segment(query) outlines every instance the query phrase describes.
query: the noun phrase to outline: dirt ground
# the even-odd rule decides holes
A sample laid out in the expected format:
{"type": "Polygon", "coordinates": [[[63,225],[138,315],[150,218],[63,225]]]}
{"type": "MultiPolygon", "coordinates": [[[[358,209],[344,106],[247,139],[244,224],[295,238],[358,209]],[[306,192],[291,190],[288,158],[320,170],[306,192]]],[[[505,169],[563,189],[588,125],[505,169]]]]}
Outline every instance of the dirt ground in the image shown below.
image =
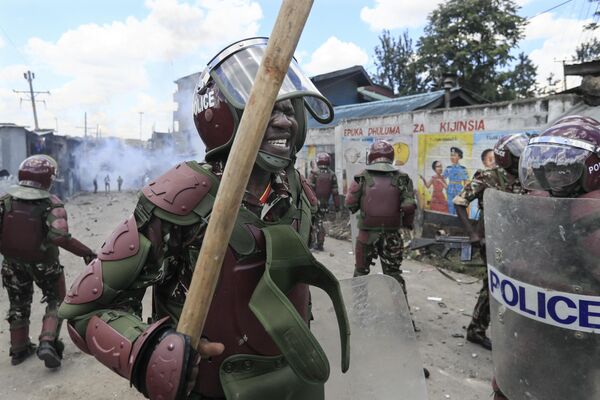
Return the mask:
{"type": "MultiPolygon", "coordinates": [[[[468,323],[481,283],[465,284],[476,281],[473,277],[456,273],[450,273],[460,284],[443,275],[431,265],[407,259],[403,265],[409,300],[415,322],[418,328],[417,339],[423,365],[431,371],[431,377],[427,381],[429,400],[445,399],[476,400],[490,398],[492,369],[491,352],[465,341],[465,327],[468,323]]],[[[3,320],[0,324],[0,399],[28,400],[81,399],[91,400],[116,399],[130,400],[143,398],[126,381],[74,346],[63,328],[63,336],[66,346],[63,365],[60,369],[52,371],[45,368],[42,362],[34,356],[18,366],[11,366],[9,354],[9,332],[7,323],[3,320]]],[[[65,205],[69,215],[70,229],[73,235],[89,246],[96,249],[101,246],[105,237],[132,212],[137,194],[131,192],[119,193],[79,194],[65,205]]],[[[324,251],[315,253],[316,257],[333,271],[339,279],[351,277],[354,263],[351,243],[327,237],[324,251]]],[[[84,266],[83,260],[61,250],[61,260],[65,268],[68,288],[84,266]]],[[[39,333],[44,307],[40,302],[40,292],[36,289],[32,309],[30,337],[36,342],[39,333]]],[[[3,289],[0,293],[0,314],[4,316],[8,308],[7,294],[3,289]]],[[[381,270],[378,266],[373,268],[374,274],[381,270]]]]}

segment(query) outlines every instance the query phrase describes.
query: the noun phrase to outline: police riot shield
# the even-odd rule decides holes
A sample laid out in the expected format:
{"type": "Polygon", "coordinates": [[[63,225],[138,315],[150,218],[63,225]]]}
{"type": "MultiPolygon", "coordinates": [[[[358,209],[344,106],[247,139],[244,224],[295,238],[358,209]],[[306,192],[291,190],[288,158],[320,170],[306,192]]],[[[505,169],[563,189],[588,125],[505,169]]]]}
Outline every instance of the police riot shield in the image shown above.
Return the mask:
{"type": "Polygon", "coordinates": [[[327,353],[331,366],[331,375],[325,387],[326,399],[335,400],[394,399],[425,400],[427,396],[422,364],[406,299],[398,282],[390,277],[378,274],[349,279],[341,280],[340,283],[351,328],[350,343],[351,353],[349,371],[343,375],[339,367],[340,353],[339,335],[333,306],[323,291],[311,288],[314,321],[311,322],[311,329],[327,353]]]}
{"type": "Polygon", "coordinates": [[[500,389],[511,400],[600,399],[600,199],[573,199],[515,195],[488,189],[484,194],[486,239],[491,311],[491,331],[495,377],[500,389]]]}

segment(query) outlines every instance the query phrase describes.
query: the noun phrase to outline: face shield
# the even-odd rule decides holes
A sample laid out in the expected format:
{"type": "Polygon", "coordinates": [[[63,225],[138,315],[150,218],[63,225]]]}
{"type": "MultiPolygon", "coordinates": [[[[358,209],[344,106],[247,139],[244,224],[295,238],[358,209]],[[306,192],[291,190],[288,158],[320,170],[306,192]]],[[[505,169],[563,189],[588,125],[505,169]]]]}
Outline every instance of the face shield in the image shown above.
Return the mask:
{"type": "Polygon", "coordinates": [[[512,155],[518,158],[520,157],[523,151],[529,142],[529,138],[522,134],[515,134],[511,139],[506,142],[505,146],[509,151],[512,155]]]}
{"type": "Polygon", "coordinates": [[[585,161],[595,150],[595,146],[585,141],[560,137],[538,137],[531,140],[521,156],[519,167],[519,176],[524,188],[531,190],[541,190],[558,192],[575,184],[580,180],[585,169],[585,161]]]}
{"type": "MultiPolygon", "coordinates": [[[[223,51],[209,63],[200,80],[207,82],[211,76],[218,84],[228,101],[235,107],[239,109],[244,109],[267,46],[267,38],[253,38],[234,44],[223,51]]],[[[308,78],[304,74],[294,59],[292,60],[277,97],[276,101],[302,97],[306,108],[315,119],[322,123],[329,123],[333,118],[333,110],[331,105],[308,78]]]]}

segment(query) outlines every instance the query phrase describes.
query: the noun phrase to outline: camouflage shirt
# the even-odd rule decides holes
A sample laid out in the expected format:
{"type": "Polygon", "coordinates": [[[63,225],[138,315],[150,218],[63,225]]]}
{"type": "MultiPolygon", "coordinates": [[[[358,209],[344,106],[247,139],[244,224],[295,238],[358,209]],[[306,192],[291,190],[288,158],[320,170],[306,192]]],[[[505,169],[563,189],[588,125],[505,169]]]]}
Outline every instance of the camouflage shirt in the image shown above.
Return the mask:
{"type": "Polygon", "coordinates": [[[464,186],[462,190],[453,200],[453,204],[467,207],[473,200],[478,199],[479,208],[483,210],[483,194],[486,189],[491,188],[506,192],[512,193],[523,194],[524,190],[521,185],[517,177],[510,174],[504,169],[500,167],[496,167],[491,169],[479,170],[474,174],[473,179],[464,186]]]}

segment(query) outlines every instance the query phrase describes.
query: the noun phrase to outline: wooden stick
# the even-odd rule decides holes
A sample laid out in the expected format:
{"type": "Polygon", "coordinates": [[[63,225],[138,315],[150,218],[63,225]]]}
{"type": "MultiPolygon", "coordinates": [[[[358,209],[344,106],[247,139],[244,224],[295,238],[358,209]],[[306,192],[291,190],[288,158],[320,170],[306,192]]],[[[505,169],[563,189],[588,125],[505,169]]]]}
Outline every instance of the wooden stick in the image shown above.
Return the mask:
{"type": "Polygon", "coordinates": [[[179,332],[190,336],[192,345],[197,349],[220,273],[222,263],[251,171],[253,167],[278,93],[312,6],[313,0],[284,0],[268,43],[266,52],[260,66],[226,164],[199,256],[197,260],[193,276],[177,328],[179,332]]]}

